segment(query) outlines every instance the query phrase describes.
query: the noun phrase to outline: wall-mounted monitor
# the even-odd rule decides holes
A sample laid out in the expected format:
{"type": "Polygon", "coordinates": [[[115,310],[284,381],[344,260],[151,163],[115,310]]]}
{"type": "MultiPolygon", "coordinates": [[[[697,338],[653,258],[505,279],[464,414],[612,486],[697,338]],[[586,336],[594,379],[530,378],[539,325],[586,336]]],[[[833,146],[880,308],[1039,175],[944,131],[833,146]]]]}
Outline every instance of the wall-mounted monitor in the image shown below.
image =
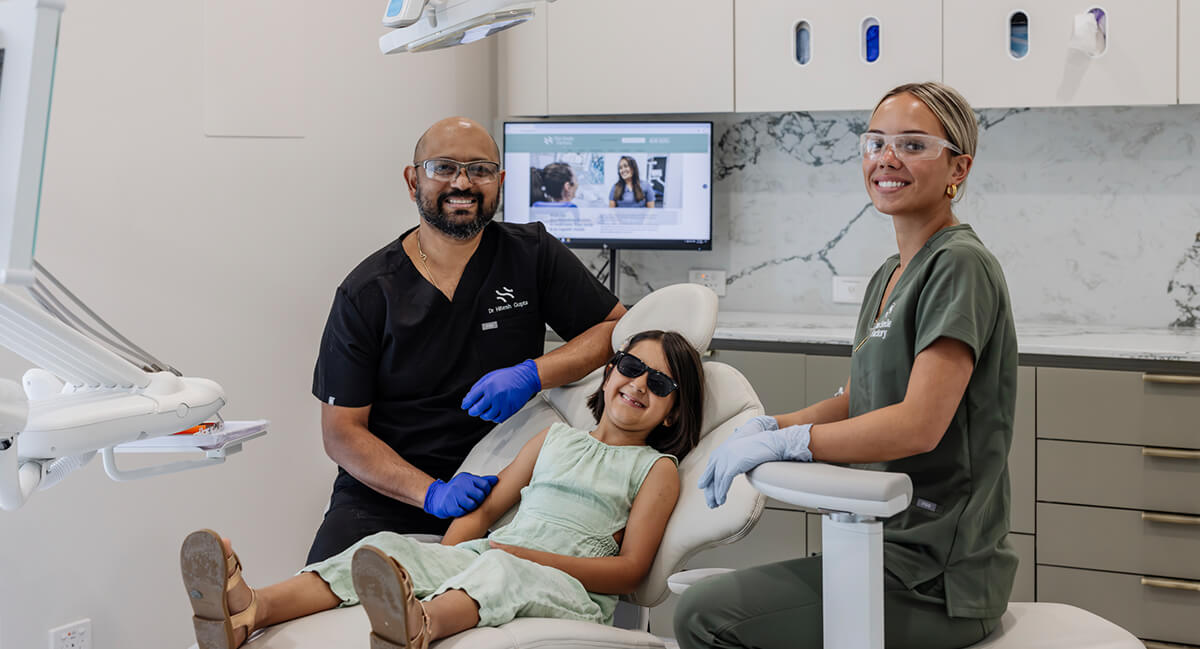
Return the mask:
{"type": "Polygon", "coordinates": [[[542,221],[550,233],[572,248],[680,250],[711,250],[712,237],[712,122],[605,122],[507,122],[504,126],[504,221],[519,223],[542,221]]]}

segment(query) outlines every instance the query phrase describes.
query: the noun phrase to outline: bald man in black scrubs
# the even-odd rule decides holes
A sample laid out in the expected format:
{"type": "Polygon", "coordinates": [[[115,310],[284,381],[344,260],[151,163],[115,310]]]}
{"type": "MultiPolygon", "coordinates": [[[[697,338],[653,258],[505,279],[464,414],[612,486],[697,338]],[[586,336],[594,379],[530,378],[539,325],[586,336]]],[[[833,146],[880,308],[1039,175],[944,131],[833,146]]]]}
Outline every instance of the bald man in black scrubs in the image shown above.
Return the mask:
{"type": "Polygon", "coordinates": [[[482,125],[457,116],[436,123],[418,140],[412,165],[403,170],[410,194],[420,213],[420,224],[363,261],[338,287],[322,339],[314,374],[313,393],[321,402],[324,449],[339,466],[328,511],[312,545],[307,563],[323,560],[368,535],[382,530],[442,534],[451,519],[477,508],[496,478],[454,472],[475,443],[540,390],[577,380],[604,363],[612,353],[610,338],[613,326],[626,309],[542,224],[492,223],[504,178],[496,143],[482,125]],[[569,343],[542,356],[546,324],[569,343]]]}

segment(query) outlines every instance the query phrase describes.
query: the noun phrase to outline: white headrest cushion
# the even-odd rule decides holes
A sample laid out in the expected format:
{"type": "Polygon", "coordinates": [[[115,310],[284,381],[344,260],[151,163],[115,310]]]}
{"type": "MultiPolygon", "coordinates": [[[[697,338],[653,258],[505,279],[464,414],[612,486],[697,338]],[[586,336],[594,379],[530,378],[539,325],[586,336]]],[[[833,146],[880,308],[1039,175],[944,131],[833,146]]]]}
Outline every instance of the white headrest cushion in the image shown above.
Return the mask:
{"type": "Polygon", "coordinates": [[[684,283],[661,288],[641,298],[617,323],[612,334],[612,349],[619,350],[630,337],[639,332],[652,329],[677,332],[684,336],[699,353],[707,351],[715,330],[718,306],[718,298],[711,289],[697,284],[684,283]]]}

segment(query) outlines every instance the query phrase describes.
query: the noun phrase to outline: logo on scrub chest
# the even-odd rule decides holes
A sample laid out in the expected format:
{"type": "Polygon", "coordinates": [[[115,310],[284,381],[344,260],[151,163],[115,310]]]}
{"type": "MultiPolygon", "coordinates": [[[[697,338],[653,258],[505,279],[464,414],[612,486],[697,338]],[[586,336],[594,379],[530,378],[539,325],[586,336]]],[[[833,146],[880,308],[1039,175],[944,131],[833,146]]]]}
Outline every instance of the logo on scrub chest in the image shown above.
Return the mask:
{"type": "Polygon", "coordinates": [[[528,300],[519,300],[515,294],[514,290],[506,286],[503,286],[495,290],[497,304],[487,308],[487,314],[493,314],[528,306],[528,300]]]}
{"type": "Polygon", "coordinates": [[[890,316],[896,305],[892,304],[876,322],[873,326],[869,336],[885,339],[892,323],[890,316]]]}

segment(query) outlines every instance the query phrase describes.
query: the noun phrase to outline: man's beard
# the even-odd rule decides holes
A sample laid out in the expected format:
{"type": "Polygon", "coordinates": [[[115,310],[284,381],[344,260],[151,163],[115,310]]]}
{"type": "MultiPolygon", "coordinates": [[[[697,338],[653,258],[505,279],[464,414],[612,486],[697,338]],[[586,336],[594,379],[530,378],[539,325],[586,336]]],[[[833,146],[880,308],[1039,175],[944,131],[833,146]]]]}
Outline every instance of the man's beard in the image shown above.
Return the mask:
{"type": "Polygon", "coordinates": [[[479,192],[463,191],[452,191],[440,194],[431,201],[427,201],[418,186],[416,194],[418,210],[422,219],[441,232],[452,238],[459,240],[467,240],[473,237],[492,221],[499,201],[498,195],[491,205],[485,204],[483,195],[479,192]],[[451,198],[471,198],[475,200],[476,215],[474,219],[464,222],[452,221],[446,213],[447,201],[451,198]]]}

